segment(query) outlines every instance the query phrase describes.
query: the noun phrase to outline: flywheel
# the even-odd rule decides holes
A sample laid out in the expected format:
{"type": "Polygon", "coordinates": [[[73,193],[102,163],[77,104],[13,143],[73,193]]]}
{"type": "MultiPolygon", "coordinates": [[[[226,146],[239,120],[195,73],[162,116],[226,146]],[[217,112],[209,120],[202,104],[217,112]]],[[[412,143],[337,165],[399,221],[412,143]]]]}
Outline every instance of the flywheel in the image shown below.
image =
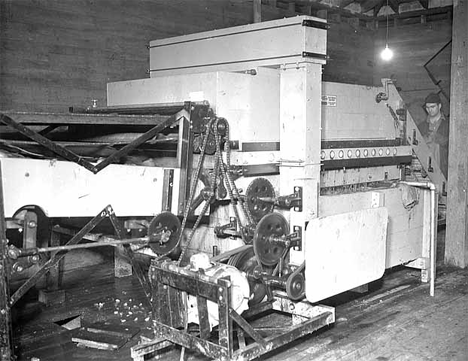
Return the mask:
{"type": "Polygon", "coordinates": [[[158,255],[167,255],[175,251],[178,246],[179,235],[181,228],[180,220],[173,214],[169,212],[163,212],[152,219],[149,225],[148,231],[149,243],[150,248],[158,255]]]}
{"type": "Polygon", "coordinates": [[[289,226],[287,220],[282,214],[274,212],[275,213],[270,213],[264,216],[257,225],[254,235],[253,244],[255,254],[260,262],[264,265],[269,266],[273,266],[277,264],[284,253],[286,246],[280,242],[275,241],[289,234],[289,226]]]}

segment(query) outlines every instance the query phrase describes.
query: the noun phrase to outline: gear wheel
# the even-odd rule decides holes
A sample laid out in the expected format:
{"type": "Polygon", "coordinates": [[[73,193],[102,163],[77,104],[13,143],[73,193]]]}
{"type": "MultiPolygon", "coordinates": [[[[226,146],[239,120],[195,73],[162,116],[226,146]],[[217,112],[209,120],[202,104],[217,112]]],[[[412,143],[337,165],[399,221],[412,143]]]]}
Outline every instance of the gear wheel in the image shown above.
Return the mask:
{"type": "Polygon", "coordinates": [[[248,187],[245,194],[246,196],[246,202],[248,210],[251,215],[253,220],[257,223],[266,215],[272,212],[274,207],[274,203],[265,202],[259,199],[261,197],[265,197],[275,199],[275,194],[274,189],[272,185],[267,179],[263,178],[257,178],[251,182],[248,187]]]}

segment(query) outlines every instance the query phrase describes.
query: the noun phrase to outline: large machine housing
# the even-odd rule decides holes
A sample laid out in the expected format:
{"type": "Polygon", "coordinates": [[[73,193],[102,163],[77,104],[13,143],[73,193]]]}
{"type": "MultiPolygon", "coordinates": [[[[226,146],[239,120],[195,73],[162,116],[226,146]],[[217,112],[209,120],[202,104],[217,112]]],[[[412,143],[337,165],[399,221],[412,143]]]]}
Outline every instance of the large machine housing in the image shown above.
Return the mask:
{"type": "Polygon", "coordinates": [[[322,67],[326,62],[326,22],[321,19],[303,16],[149,42],[151,78],[109,83],[107,89],[107,107],[87,109],[90,114],[122,114],[151,109],[167,114],[168,109],[178,109],[170,126],[176,126],[176,157],[164,156],[153,158],[150,166],[109,165],[102,173],[97,165],[45,160],[3,159],[1,163],[3,198],[6,220],[12,219],[23,205],[38,205],[48,217],[92,217],[109,203],[114,207],[108,211],[120,238],[125,238],[114,216],[125,217],[126,225],[134,225],[132,219],[155,218],[145,224],[150,244],[146,253],[153,257],[147,281],[138,270],[140,281],[150,283],[145,292],[153,301],[155,342],[136,347],[132,355],[136,359],[171,342],[195,348],[213,358],[228,359],[250,359],[333,322],[334,309],[317,303],[381,278],[387,268],[403,265],[422,269],[422,281],[430,281],[434,271],[435,191],[444,192],[445,180],[438,166],[432,163],[429,150],[391,80],[384,79],[381,87],[321,82],[322,67]],[[245,320],[269,309],[292,314],[292,327],[274,337],[264,338],[245,320]],[[60,182],[41,192],[35,191],[45,175],[60,182]],[[188,320],[197,320],[199,327],[196,336],[188,332],[188,320]],[[134,187],[131,195],[110,191],[109,183],[116,189],[134,187]],[[237,297],[248,299],[241,308],[234,308],[230,302],[237,297]],[[213,327],[218,327],[219,340],[213,343],[210,338],[213,327]],[[194,262],[200,253],[210,256],[208,262],[194,262]],[[57,196],[73,207],[63,207],[57,196]],[[232,342],[235,329],[239,342],[232,342]],[[243,332],[253,341],[246,343],[243,332]]]}

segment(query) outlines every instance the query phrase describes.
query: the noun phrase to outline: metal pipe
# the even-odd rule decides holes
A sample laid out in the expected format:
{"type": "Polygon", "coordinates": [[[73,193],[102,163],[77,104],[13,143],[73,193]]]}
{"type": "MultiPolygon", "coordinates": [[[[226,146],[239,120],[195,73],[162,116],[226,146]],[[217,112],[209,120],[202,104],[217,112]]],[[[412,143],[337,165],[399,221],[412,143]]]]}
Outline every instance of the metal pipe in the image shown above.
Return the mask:
{"type": "Polygon", "coordinates": [[[43,253],[48,252],[69,250],[100,247],[105,246],[112,246],[125,244],[144,243],[148,243],[150,237],[139,237],[141,238],[136,238],[117,240],[107,241],[103,242],[85,243],[75,245],[71,245],[57,246],[51,247],[37,248],[38,253],[43,253]]]}
{"type": "Polygon", "coordinates": [[[415,187],[423,188],[429,190],[431,194],[430,203],[431,203],[430,212],[430,296],[434,297],[435,291],[436,260],[436,225],[437,227],[436,218],[437,201],[436,198],[436,187],[434,183],[430,182],[420,182],[406,181],[401,181],[400,183],[415,187]]]}

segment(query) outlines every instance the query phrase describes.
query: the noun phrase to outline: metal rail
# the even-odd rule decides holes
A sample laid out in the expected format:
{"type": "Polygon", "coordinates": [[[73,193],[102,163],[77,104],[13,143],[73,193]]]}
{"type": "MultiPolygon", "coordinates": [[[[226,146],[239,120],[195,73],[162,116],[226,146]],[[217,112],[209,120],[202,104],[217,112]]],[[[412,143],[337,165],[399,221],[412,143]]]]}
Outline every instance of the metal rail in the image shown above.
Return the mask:
{"type": "Polygon", "coordinates": [[[169,117],[165,117],[165,120],[148,131],[119,150],[108,156],[107,158],[95,165],[61,145],[49,139],[28,127],[14,120],[8,116],[0,113],[0,122],[1,122],[16,130],[23,135],[31,139],[67,160],[77,163],[95,174],[103,169],[113,162],[117,161],[129,153],[140,145],[151,139],[159,133],[179,120],[182,116],[173,115],[169,117]]]}

